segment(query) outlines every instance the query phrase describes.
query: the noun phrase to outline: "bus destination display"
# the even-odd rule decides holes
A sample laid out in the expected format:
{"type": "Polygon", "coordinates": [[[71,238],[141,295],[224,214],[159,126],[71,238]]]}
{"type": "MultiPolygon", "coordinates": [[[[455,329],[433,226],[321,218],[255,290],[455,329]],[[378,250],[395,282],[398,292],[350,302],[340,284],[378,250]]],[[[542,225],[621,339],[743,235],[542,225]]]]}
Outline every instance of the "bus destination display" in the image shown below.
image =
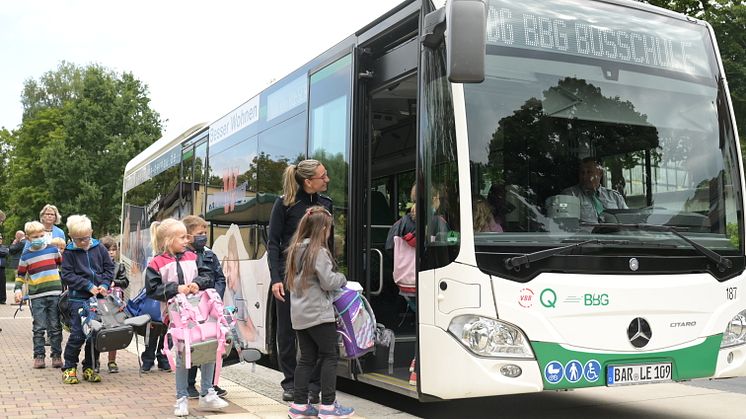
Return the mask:
{"type": "Polygon", "coordinates": [[[549,51],[663,69],[698,76],[710,74],[705,46],[706,32],[703,26],[688,22],[678,21],[661,16],[646,14],[647,21],[631,12],[623,16],[604,12],[603,8],[618,7],[594,2],[593,8],[588,7],[592,2],[531,2],[530,6],[502,0],[491,0],[488,7],[487,40],[488,44],[526,49],[549,51]],[[544,7],[535,7],[536,3],[541,3],[544,7]]]}

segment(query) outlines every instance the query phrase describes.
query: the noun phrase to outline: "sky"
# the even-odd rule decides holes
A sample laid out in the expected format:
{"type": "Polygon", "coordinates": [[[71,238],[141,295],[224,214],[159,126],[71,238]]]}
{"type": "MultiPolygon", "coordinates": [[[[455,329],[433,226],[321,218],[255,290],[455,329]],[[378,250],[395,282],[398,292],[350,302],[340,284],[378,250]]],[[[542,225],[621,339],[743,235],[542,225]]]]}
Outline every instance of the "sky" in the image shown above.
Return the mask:
{"type": "Polygon", "coordinates": [[[11,130],[20,126],[22,111],[20,99],[25,79],[38,79],[46,72],[56,70],[62,60],[82,66],[95,63],[117,72],[130,72],[149,87],[150,106],[159,113],[164,123],[164,137],[173,138],[197,123],[215,121],[278,80],[396,6],[402,0],[299,0],[269,1],[187,0],[182,1],[160,0],[101,1],[87,0],[40,0],[3,2],[0,13],[0,126],[11,130]]]}

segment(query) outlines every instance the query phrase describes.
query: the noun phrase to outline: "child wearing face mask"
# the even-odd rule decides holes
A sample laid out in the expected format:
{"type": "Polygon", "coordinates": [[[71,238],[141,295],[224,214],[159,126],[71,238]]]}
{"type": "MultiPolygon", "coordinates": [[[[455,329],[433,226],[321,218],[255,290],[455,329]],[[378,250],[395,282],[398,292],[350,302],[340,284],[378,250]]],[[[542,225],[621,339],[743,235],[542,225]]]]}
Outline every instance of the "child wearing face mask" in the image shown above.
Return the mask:
{"type": "Polygon", "coordinates": [[[45,368],[45,345],[44,332],[50,336],[52,368],[62,368],[62,333],[58,310],[59,297],[62,292],[62,283],[58,267],[62,263],[61,256],[56,247],[47,245],[44,236],[44,226],[39,222],[33,221],[25,224],[25,232],[31,243],[20,256],[15,284],[15,302],[20,304],[23,297],[22,286],[28,282],[28,292],[33,320],[33,368],[45,368]]]}
{"type": "MultiPolygon", "coordinates": [[[[183,218],[182,221],[186,228],[189,240],[187,246],[189,251],[194,252],[197,256],[197,266],[209,268],[213,281],[215,289],[222,300],[226,287],[226,279],[217,256],[213,251],[206,246],[208,240],[207,231],[208,223],[203,219],[197,216],[191,215],[183,218]]],[[[197,399],[199,396],[199,392],[196,388],[196,377],[198,366],[192,366],[189,372],[187,390],[189,399],[197,399]]],[[[212,385],[218,396],[223,397],[227,394],[226,390],[216,385],[212,385]]]]}

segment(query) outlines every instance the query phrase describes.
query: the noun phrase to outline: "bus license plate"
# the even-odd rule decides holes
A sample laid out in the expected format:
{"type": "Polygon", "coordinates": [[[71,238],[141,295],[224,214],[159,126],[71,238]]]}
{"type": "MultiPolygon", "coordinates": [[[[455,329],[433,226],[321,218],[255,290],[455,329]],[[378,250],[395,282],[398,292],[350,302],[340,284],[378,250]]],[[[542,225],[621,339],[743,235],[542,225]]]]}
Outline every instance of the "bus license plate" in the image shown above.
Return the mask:
{"type": "Polygon", "coordinates": [[[672,363],[651,363],[647,364],[617,365],[607,365],[607,386],[627,385],[653,383],[672,380],[672,363]]]}

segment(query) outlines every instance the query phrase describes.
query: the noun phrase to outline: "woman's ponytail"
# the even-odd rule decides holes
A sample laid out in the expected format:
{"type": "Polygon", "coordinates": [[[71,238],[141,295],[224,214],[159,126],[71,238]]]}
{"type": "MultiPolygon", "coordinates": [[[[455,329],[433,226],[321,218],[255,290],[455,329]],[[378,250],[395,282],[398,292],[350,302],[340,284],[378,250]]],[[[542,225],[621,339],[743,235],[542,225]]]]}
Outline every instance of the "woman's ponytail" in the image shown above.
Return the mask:
{"type": "Polygon", "coordinates": [[[305,180],[314,178],[316,169],[322,164],[318,160],[312,159],[308,159],[301,161],[295,165],[291,164],[285,170],[283,174],[283,192],[284,196],[283,203],[285,206],[289,206],[295,203],[298,190],[304,183],[305,180]]]}
{"type": "Polygon", "coordinates": [[[298,183],[295,178],[297,166],[291,163],[285,170],[283,174],[283,194],[284,196],[283,203],[286,207],[292,205],[295,201],[297,191],[299,187],[298,183]]]}

